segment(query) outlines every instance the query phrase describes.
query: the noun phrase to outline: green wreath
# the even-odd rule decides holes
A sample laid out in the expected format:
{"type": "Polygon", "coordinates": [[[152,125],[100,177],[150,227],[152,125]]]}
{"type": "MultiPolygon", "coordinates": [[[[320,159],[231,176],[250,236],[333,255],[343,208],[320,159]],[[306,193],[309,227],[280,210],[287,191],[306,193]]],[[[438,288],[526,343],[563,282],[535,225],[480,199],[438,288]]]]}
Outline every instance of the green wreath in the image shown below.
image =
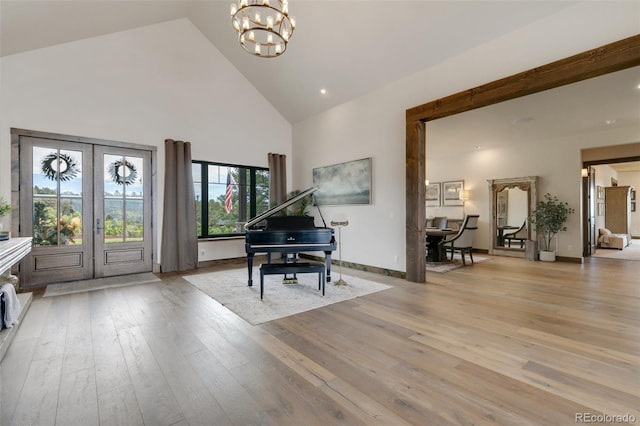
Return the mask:
{"type": "Polygon", "coordinates": [[[51,153],[43,158],[41,162],[41,170],[48,179],[55,181],[59,179],[61,181],[68,181],[77,177],[79,171],[77,163],[70,155],[66,154],[51,153]],[[59,171],[54,168],[54,160],[56,167],[59,167],[59,171]]]}
{"type": "Polygon", "coordinates": [[[116,183],[122,185],[129,185],[134,183],[137,177],[137,171],[135,165],[128,161],[119,160],[110,164],[108,170],[112,180],[116,183]]]}

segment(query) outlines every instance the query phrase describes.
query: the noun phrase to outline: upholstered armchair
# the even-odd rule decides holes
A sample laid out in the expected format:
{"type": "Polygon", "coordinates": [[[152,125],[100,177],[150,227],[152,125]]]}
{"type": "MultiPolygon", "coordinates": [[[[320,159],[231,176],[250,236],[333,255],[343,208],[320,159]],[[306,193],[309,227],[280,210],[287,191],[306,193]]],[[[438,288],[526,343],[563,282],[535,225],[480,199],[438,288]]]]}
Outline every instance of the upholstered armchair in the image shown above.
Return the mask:
{"type": "Polygon", "coordinates": [[[473,260],[472,251],[473,239],[477,226],[479,215],[466,215],[464,221],[457,234],[450,238],[444,240],[440,243],[443,250],[451,251],[451,258],[452,260],[455,252],[459,252],[462,258],[462,262],[466,267],[465,257],[465,253],[468,253],[472,263],[474,263],[473,260]]]}

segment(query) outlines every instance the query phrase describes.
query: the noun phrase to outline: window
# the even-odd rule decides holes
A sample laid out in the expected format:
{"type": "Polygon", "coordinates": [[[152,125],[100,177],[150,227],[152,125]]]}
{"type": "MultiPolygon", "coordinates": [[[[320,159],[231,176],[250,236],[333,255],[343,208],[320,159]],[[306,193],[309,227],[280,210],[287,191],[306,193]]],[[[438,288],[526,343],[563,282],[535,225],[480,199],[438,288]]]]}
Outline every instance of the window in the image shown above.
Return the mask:
{"type": "Polygon", "coordinates": [[[192,161],[192,167],[196,207],[197,234],[199,238],[222,237],[240,235],[244,235],[244,225],[248,220],[269,209],[269,170],[265,168],[244,166],[198,161],[192,161]]]}

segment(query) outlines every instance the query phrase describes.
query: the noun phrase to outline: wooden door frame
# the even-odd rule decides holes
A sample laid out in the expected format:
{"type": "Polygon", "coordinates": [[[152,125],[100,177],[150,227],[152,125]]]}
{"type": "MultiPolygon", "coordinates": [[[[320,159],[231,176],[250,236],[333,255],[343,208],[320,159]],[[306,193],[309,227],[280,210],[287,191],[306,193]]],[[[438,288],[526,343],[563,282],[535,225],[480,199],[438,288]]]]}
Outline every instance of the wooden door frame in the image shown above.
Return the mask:
{"type": "Polygon", "coordinates": [[[524,96],[640,65],[640,34],[612,43],[557,61],[414,107],[406,110],[406,277],[408,281],[423,283],[426,278],[425,240],[425,211],[426,147],[425,128],[427,122],[524,96]]]}
{"type": "Polygon", "coordinates": [[[103,145],[114,147],[133,149],[147,151],[151,151],[151,197],[152,215],[151,222],[152,250],[151,257],[152,267],[154,271],[159,270],[157,266],[157,238],[155,230],[157,229],[157,202],[156,198],[157,190],[157,167],[158,159],[156,146],[146,145],[88,137],[76,136],[41,131],[37,131],[18,128],[11,128],[11,201],[13,206],[11,220],[12,235],[21,235],[20,228],[20,138],[25,136],[46,139],[58,140],[88,144],[93,145],[103,145]]]}

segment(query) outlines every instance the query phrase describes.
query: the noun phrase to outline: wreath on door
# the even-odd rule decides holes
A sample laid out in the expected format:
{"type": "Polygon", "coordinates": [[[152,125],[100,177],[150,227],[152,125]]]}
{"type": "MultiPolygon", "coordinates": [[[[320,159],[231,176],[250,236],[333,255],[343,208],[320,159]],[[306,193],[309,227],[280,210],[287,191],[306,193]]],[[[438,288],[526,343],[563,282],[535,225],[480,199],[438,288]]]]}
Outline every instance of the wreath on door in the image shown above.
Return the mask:
{"type": "Polygon", "coordinates": [[[41,160],[41,167],[42,173],[49,179],[55,181],[59,180],[62,181],[68,181],[77,177],[79,170],[77,162],[70,155],[62,153],[50,153],[41,160]]]}
{"type": "Polygon", "coordinates": [[[120,185],[129,185],[134,183],[137,177],[137,170],[134,164],[128,161],[124,160],[117,160],[109,165],[108,172],[111,177],[112,181],[120,185]]]}

